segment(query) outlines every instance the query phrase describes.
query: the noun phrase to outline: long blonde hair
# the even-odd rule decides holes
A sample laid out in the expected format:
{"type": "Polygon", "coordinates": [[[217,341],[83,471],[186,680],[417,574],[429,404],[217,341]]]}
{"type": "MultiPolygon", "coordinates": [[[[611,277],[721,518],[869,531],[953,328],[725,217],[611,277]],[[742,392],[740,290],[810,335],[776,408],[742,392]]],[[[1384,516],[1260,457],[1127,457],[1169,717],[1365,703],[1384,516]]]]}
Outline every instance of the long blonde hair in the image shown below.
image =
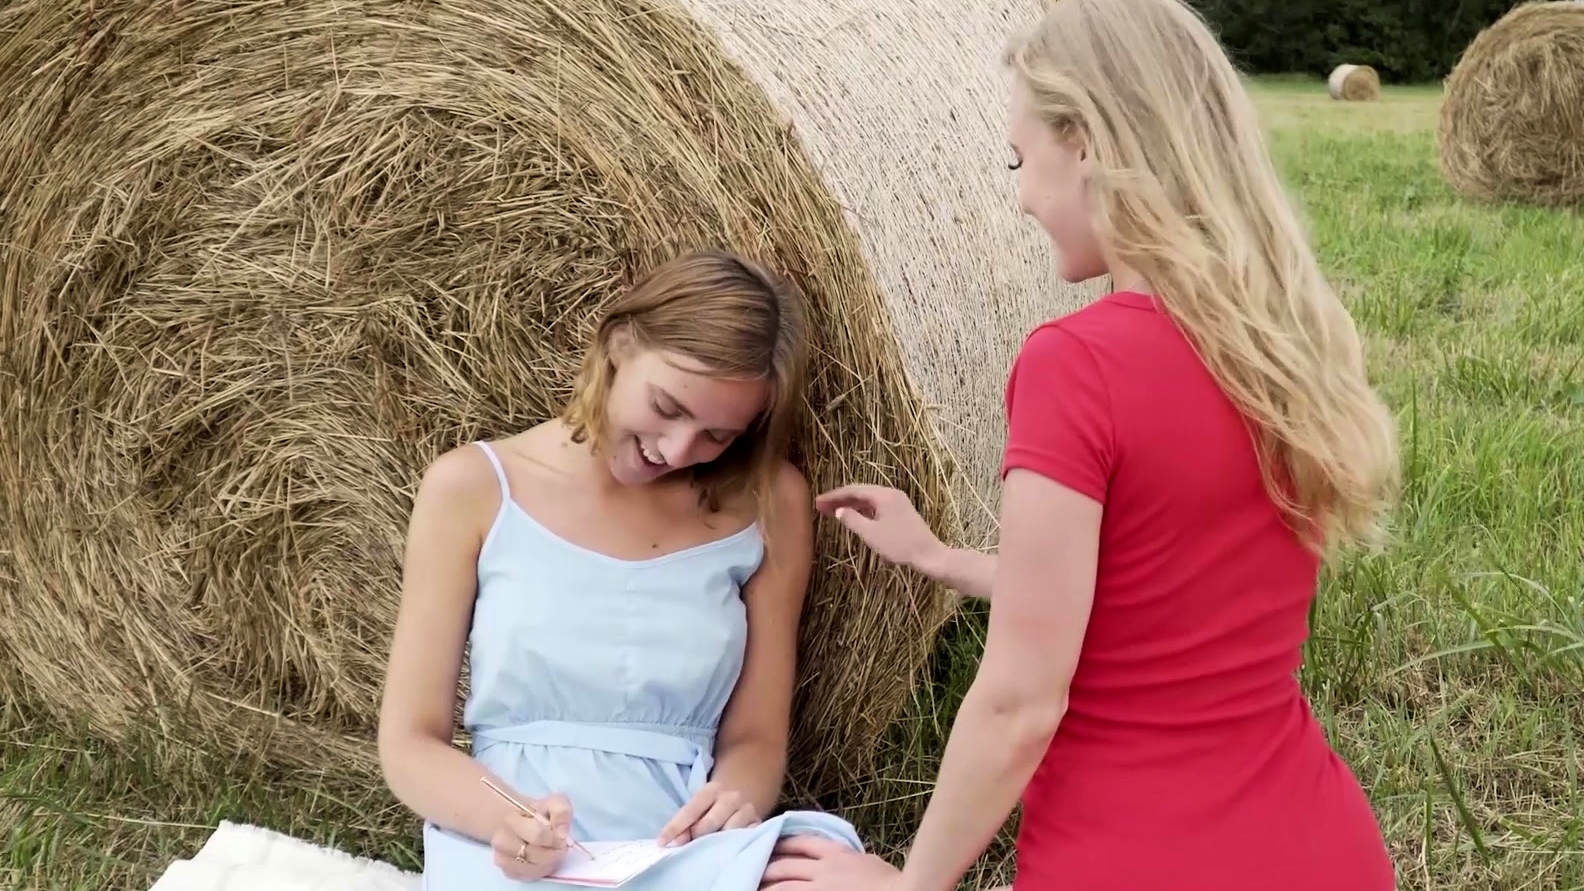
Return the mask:
{"type": "Polygon", "coordinates": [[[1348,543],[1380,542],[1384,515],[1397,494],[1400,473],[1394,419],[1369,383],[1355,324],[1320,269],[1268,152],[1259,120],[1238,73],[1201,17],[1179,0],[1062,0],[1051,4],[1038,24],[1011,44],[1005,59],[1032,98],[1038,116],[1061,136],[1086,143],[1093,168],[1089,188],[1096,207],[1096,234],[1115,259],[1143,277],[1162,306],[1189,338],[1223,389],[1251,422],[1267,489],[1308,545],[1320,552],[1348,543]]]}

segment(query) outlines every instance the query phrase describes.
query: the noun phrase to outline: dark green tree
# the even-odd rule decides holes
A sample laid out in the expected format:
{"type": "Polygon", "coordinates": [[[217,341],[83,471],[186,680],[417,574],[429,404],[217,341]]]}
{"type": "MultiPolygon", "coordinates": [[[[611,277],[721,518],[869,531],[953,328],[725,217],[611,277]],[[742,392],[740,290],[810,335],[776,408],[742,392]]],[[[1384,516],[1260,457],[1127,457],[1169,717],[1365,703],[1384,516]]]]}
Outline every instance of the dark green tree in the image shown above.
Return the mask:
{"type": "Polygon", "coordinates": [[[1431,82],[1445,77],[1473,37],[1516,6],[1520,0],[1188,0],[1203,13],[1241,66],[1251,73],[1297,73],[1327,75],[1338,63],[1369,64],[1388,82],[1431,82]]]}

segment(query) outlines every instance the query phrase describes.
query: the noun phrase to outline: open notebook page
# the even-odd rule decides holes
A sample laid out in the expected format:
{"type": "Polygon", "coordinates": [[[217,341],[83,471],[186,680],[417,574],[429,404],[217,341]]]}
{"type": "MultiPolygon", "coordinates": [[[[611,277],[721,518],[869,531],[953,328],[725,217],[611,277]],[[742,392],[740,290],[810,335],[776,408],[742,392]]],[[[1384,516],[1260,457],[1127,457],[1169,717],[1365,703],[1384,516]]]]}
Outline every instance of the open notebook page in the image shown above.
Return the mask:
{"type": "Polygon", "coordinates": [[[583,845],[593,854],[592,858],[574,848],[569,849],[560,866],[546,879],[560,883],[590,887],[617,887],[675,852],[677,848],[660,847],[653,839],[615,842],[587,842],[583,845]]]}

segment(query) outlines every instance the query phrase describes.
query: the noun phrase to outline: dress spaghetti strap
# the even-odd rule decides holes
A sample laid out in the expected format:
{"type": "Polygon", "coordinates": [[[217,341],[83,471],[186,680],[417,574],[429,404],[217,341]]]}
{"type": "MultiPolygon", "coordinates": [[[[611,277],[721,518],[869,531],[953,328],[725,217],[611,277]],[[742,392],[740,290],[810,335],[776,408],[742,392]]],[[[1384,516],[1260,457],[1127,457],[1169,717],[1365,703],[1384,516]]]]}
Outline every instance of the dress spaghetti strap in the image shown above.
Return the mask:
{"type": "Polygon", "coordinates": [[[511,496],[507,479],[502,463],[492,448],[485,442],[481,440],[475,442],[485,453],[493,468],[499,484],[503,501],[509,501],[511,496]]]}

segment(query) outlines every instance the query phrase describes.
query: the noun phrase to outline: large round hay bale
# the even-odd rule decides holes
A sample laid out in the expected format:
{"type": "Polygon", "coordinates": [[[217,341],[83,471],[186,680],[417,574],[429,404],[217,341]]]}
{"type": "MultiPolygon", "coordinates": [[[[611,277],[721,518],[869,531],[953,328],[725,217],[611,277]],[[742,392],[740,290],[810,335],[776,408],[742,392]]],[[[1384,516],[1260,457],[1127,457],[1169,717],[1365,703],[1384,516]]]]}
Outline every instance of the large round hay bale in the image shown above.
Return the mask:
{"type": "MultiPolygon", "coordinates": [[[[986,537],[992,526],[1004,373],[1025,329],[1088,293],[1056,283],[1038,230],[1017,217],[1004,140],[999,52],[1016,3],[928,0],[898,8],[809,0],[692,0],[674,9],[639,0],[296,0],[288,4],[227,0],[15,0],[0,14],[0,412],[1,685],[117,736],[155,708],[171,729],[295,764],[373,771],[370,735],[398,588],[405,519],[420,470],[439,452],[474,438],[506,434],[549,417],[565,394],[595,309],[647,267],[691,245],[727,244],[786,272],[810,297],[817,336],[811,425],[800,442],[814,487],[871,479],[906,487],[945,534],[986,537]]],[[[947,599],[825,527],[808,620],[793,767],[799,787],[816,792],[852,776],[902,706],[948,608],[947,599]]]]}
{"type": "Polygon", "coordinates": [[[1379,75],[1371,66],[1365,65],[1341,64],[1334,69],[1328,79],[1328,91],[1331,99],[1346,101],[1372,101],[1380,98],[1381,86],[1379,75]]]}
{"type": "Polygon", "coordinates": [[[1584,1],[1532,2],[1517,7],[1474,38],[1447,79],[1438,130],[1440,165],[1445,178],[1456,191],[1478,200],[1511,200],[1546,206],[1584,206],[1584,1]]]}

